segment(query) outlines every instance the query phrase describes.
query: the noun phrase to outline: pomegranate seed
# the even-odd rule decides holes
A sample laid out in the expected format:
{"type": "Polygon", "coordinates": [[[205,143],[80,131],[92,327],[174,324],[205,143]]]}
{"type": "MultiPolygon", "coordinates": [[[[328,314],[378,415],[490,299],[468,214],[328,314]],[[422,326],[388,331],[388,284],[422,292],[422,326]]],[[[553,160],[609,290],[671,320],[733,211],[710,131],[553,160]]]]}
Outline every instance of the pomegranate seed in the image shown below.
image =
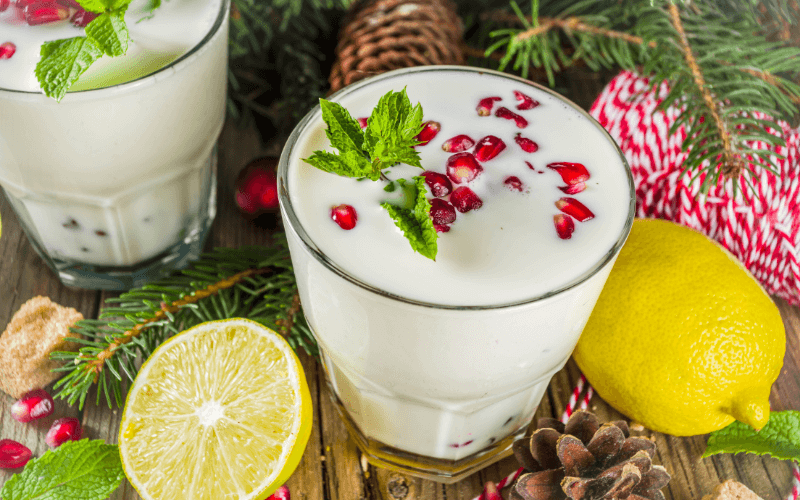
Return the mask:
{"type": "Polygon", "coordinates": [[[6,42],[0,45],[0,60],[5,59],[10,59],[14,54],[16,50],[16,45],[11,42],[6,42]]]}
{"type": "Polygon", "coordinates": [[[351,230],[356,226],[357,218],[357,214],[355,210],[352,206],[346,204],[342,204],[331,208],[331,219],[339,225],[343,230],[351,230]]]}
{"type": "Polygon", "coordinates": [[[537,152],[539,147],[536,142],[528,138],[522,136],[518,133],[515,137],[515,141],[525,152],[532,153],[537,152]]]}
{"type": "Polygon", "coordinates": [[[566,194],[574,195],[581,192],[586,189],[586,184],[583,182],[579,182],[574,184],[565,186],[559,186],[559,189],[566,194]]]}
{"type": "Polygon", "coordinates": [[[32,26],[60,21],[69,18],[69,9],[66,7],[57,3],[46,1],[42,1],[32,3],[26,6],[24,10],[24,15],[27,23],[32,26]]]}
{"type": "Polygon", "coordinates": [[[455,183],[463,183],[471,181],[477,177],[483,170],[475,157],[471,153],[463,152],[451,156],[447,161],[446,170],[448,178],[455,183]]]}
{"type": "Polygon", "coordinates": [[[11,469],[22,467],[32,458],[32,453],[30,449],[18,442],[8,439],[2,439],[0,442],[0,468],[11,469]]]}
{"type": "Polygon", "coordinates": [[[547,164],[547,167],[554,170],[559,173],[563,181],[570,185],[579,183],[580,182],[584,182],[590,178],[590,174],[583,164],[578,163],[560,162],[547,164]]]}
{"type": "Polygon", "coordinates": [[[456,443],[450,444],[450,447],[457,448],[464,447],[472,443],[473,441],[474,440],[470,440],[463,443],[456,443]]]}
{"type": "Polygon", "coordinates": [[[0,12],[7,10],[10,5],[10,0],[0,0],[0,12]]]}
{"type": "Polygon", "coordinates": [[[69,417],[57,419],[50,428],[46,436],[46,442],[50,448],[56,448],[68,441],[76,441],[81,439],[82,435],[82,431],[81,426],[77,418],[69,417]]]}
{"type": "Polygon", "coordinates": [[[270,496],[265,500],[290,500],[290,493],[288,488],[284,485],[282,485],[270,496]]]}
{"type": "Polygon", "coordinates": [[[523,184],[519,178],[515,176],[509,176],[504,180],[504,184],[512,190],[516,190],[517,191],[522,192],[524,188],[523,184]]]}
{"type": "Polygon", "coordinates": [[[495,136],[490,135],[479,140],[475,148],[475,156],[479,161],[483,162],[491,160],[506,148],[505,144],[502,140],[495,136]]]}
{"type": "Polygon", "coordinates": [[[450,228],[450,227],[446,225],[442,225],[434,224],[434,229],[435,227],[436,232],[444,233],[449,232],[450,228]]]}
{"type": "Polygon", "coordinates": [[[583,222],[594,218],[593,212],[575,198],[563,197],[555,202],[557,208],[564,213],[571,216],[580,222],[583,222]]]}
{"type": "Polygon", "coordinates": [[[456,213],[454,208],[451,204],[444,200],[435,198],[429,201],[431,202],[430,217],[435,225],[443,225],[450,224],[456,220],[456,213]]]}
{"type": "Polygon", "coordinates": [[[442,149],[447,152],[456,153],[465,151],[471,148],[476,143],[469,136],[461,134],[453,137],[444,142],[442,146],[442,149]]]}
{"type": "Polygon", "coordinates": [[[517,109],[520,110],[527,110],[532,109],[540,105],[540,103],[532,98],[518,91],[514,90],[513,92],[518,102],[517,109]]]}
{"type": "Polygon", "coordinates": [[[484,487],[482,498],[484,500],[504,500],[498,491],[498,490],[496,485],[491,481],[487,481],[484,487]]]}
{"type": "Polygon", "coordinates": [[[435,197],[442,197],[448,195],[452,190],[452,184],[446,175],[440,173],[429,171],[424,171],[421,175],[425,177],[426,183],[435,197]]]}
{"type": "Polygon", "coordinates": [[[73,25],[77,27],[84,28],[91,22],[100,14],[97,13],[89,12],[82,9],[76,12],[71,17],[70,21],[73,25]]]}
{"type": "Polygon", "coordinates": [[[487,116],[491,115],[492,110],[495,101],[499,101],[503,99],[500,97],[486,97],[488,98],[481,99],[476,109],[479,116],[487,116]]]}
{"type": "Polygon", "coordinates": [[[482,201],[469,187],[463,186],[454,190],[450,197],[450,201],[456,210],[463,213],[469,212],[470,210],[479,209],[482,205],[482,201]]]}
{"type": "Polygon", "coordinates": [[[276,211],[279,206],[276,167],[277,162],[275,158],[263,157],[252,161],[244,167],[238,176],[235,185],[235,201],[238,208],[247,215],[254,215],[270,211],[276,211]]]}
{"type": "Polygon", "coordinates": [[[36,419],[46,417],[52,414],[54,409],[54,402],[51,396],[43,389],[35,389],[25,394],[17,401],[12,405],[11,410],[12,417],[19,422],[26,423],[36,419]]]}
{"type": "Polygon", "coordinates": [[[569,215],[559,214],[554,216],[554,222],[555,226],[558,236],[562,239],[570,239],[572,234],[574,230],[574,223],[572,219],[569,215]]]}
{"type": "Polygon", "coordinates": [[[364,117],[360,118],[357,119],[357,120],[361,128],[364,129],[368,126],[368,118],[364,117]]]}
{"type": "Polygon", "coordinates": [[[504,107],[499,107],[495,113],[495,116],[509,120],[513,120],[518,128],[523,128],[527,127],[528,123],[526,119],[504,107]]]}
{"type": "Polygon", "coordinates": [[[441,128],[440,123],[433,121],[428,121],[423,123],[423,127],[419,134],[415,138],[420,141],[418,145],[425,145],[435,138],[439,132],[441,128]]]}

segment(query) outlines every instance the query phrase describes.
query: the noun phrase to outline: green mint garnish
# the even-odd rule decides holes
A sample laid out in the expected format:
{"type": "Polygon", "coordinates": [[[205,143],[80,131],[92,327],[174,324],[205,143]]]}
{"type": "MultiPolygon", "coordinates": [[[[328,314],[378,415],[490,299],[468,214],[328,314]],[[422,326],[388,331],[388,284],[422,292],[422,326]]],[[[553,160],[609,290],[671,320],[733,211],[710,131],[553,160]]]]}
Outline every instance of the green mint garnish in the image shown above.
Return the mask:
{"type": "Polygon", "coordinates": [[[106,444],[101,440],[91,440],[85,439],[80,441],[69,441],[54,450],[47,451],[39,458],[31,460],[21,472],[11,477],[0,491],[0,497],[4,500],[61,499],[66,500],[101,500],[107,498],[119,485],[124,476],[117,445],[106,444]]]}
{"type": "MultiPolygon", "coordinates": [[[[326,172],[360,180],[365,178],[376,181],[382,178],[389,182],[383,189],[389,193],[395,190],[394,182],[387,179],[383,171],[397,164],[402,163],[421,168],[419,153],[413,147],[421,142],[416,138],[422,129],[423,110],[420,104],[412,106],[404,88],[401,92],[390,91],[381,98],[368,119],[366,130],[362,130],[357,120],[340,104],[320,99],[322,118],[327,125],[326,134],[332,146],[338,153],[317,150],[303,161],[326,172]]],[[[414,183],[406,183],[404,179],[398,179],[397,183],[404,189],[408,206],[399,207],[390,203],[382,204],[409,241],[413,249],[426,257],[435,260],[437,249],[437,235],[429,215],[431,204],[427,201],[424,177],[414,177],[414,183]]]]}
{"type": "Polygon", "coordinates": [[[767,454],[782,460],[800,460],[800,411],[782,411],[771,413],[768,423],[760,431],[756,431],[749,425],[736,421],[723,429],[711,433],[708,440],[706,450],[702,456],[705,457],[720,453],[750,453],[760,455],[767,454]]]}

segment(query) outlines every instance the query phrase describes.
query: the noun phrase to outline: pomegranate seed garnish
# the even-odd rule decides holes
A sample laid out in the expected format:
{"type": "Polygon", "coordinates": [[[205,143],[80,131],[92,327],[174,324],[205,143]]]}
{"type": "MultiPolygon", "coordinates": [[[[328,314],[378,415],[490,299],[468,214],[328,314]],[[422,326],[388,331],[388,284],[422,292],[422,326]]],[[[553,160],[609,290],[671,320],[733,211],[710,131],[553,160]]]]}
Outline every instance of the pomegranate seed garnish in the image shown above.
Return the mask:
{"type": "Polygon", "coordinates": [[[434,228],[437,232],[444,233],[449,232],[450,228],[449,226],[445,225],[433,224],[434,228]]]}
{"type": "Polygon", "coordinates": [[[586,189],[586,184],[583,182],[579,182],[571,185],[563,186],[559,186],[559,189],[566,194],[574,195],[581,192],[586,189]]]}
{"type": "Polygon", "coordinates": [[[483,500],[504,500],[498,491],[496,485],[492,481],[488,481],[484,487],[482,498],[483,496],[483,500]]]}
{"type": "Polygon", "coordinates": [[[12,405],[11,410],[12,417],[19,422],[26,423],[30,421],[48,416],[53,413],[54,407],[54,402],[51,396],[43,389],[35,389],[25,394],[17,401],[12,405]]]}
{"type": "Polygon", "coordinates": [[[275,211],[279,208],[276,168],[276,159],[268,157],[264,157],[252,161],[245,166],[239,174],[235,183],[235,201],[238,208],[247,215],[254,215],[269,211],[275,211]]]}
{"type": "Polygon", "coordinates": [[[574,230],[574,223],[572,219],[569,215],[559,214],[554,216],[554,222],[555,226],[558,236],[562,239],[570,239],[572,234],[574,230]]]}
{"type": "Polygon", "coordinates": [[[456,443],[450,444],[450,447],[455,448],[465,447],[473,442],[473,440],[470,440],[463,443],[456,443]]]}
{"type": "Polygon", "coordinates": [[[417,145],[425,145],[435,138],[435,136],[440,132],[441,127],[440,123],[433,121],[428,121],[423,123],[423,127],[419,134],[416,137],[416,139],[421,142],[417,145]]]}
{"type": "Polygon", "coordinates": [[[77,27],[84,28],[97,17],[100,15],[97,13],[89,12],[85,10],[81,9],[76,12],[71,17],[70,21],[73,25],[77,27]]]}
{"type": "Polygon", "coordinates": [[[463,152],[451,156],[447,161],[446,170],[448,178],[455,183],[463,183],[471,181],[477,177],[483,170],[475,157],[471,153],[463,152]]]}
{"type": "Polygon", "coordinates": [[[564,213],[571,216],[580,222],[583,222],[594,218],[593,212],[575,198],[567,197],[563,197],[555,202],[557,208],[564,213]]]}
{"type": "Polygon", "coordinates": [[[364,129],[368,126],[368,118],[364,117],[360,118],[357,119],[357,120],[361,128],[364,129]]]}
{"type": "Polygon", "coordinates": [[[515,141],[525,152],[532,153],[537,152],[539,147],[536,142],[528,138],[522,136],[518,133],[515,137],[515,141]]]}
{"type": "Polygon", "coordinates": [[[524,188],[523,184],[519,178],[515,176],[509,176],[504,180],[504,184],[512,190],[516,190],[517,191],[522,192],[524,188]]]}
{"type": "Polygon", "coordinates": [[[29,26],[55,22],[69,18],[69,8],[54,2],[44,1],[31,3],[24,8],[24,16],[29,26]]]}
{"type": "Polygon", "coordinates": [[[481,99],[476,109],[479,116],[487,116],[491,115],[492,109],[495,101],[499,101],[503,99],[500,97],[486,97],[488,98],[481,99]]]}
{"type": "Polygon", "coordinates": [[[491,160],[506,148],[505,142],[495,136],[490,135],[480,139],[474,149],[476,159],[482,162],[491,160]]]}
{"type": "Polygon", "coordinates": [[[357,214],[355,210],[352,206],[346,204],[342,204],[331,208],[331,219],[339,225],[343,230],[351,230],[356,226],[357,218],[357,214]]]}
{"type": "Polygon", "coordinates": [[[463,186],[454,190],[450,197],[450,201],[456,210],[463,213],[469,212],[470,210],[479,209],[482,205],[482,201],[469,187],[463,186]]]}
{"type": "Polygon", "coordinates": [[[0,12],[7,10],[10,5],[10,0],[0,0],[0,12]]]}
{"type": "Polygon", "coordinates": [[[526,119],[519,115],[504,107],[499,107],[495,113],[495,116],[509,120],[513,120],[518,128],[523,128],[527,127],[528,123],[526,119]]]}
{"type": "Polygon", "coordinates": [[[570,185],[584,182],[590,178],[590,174],[583,164],[578,163],[560,162],[547,164],[547,167],[554,170],[559,173],[563,181],[570,185]]]}
{"type": "Polygon", "coordinates": [[[32,453],[30,449],[18,442],[8,439],[2,439],[0,442],[0,468],[9,469],[14,469],[25,466],[32,457],[32,453]]]}
{"type": "Polygon", "coordinates": [[[520,110],[527,110],[532,109],[540,105],[540,103],[532,98],[518,91],[514,90],[513,92],[518,102],[517,109],[520,110]]]}
{"type": "Polygon", "coordinates": [[[448,195],[452,190],[452,184],[446,175],[440,173],[429,171],[424,171],[421,175],[425,177],[426,183],[435,197],[442,197],[448,195]]]}
{"type": "Polygon", "coordinates": [[[14,54],[16,50],[16,45],[11,42],[6,42],[0,45],[0,60],[5,59],[10,59],[14,54]]]}
{"type": "Polygon", "coordinates": [[[46,436],[46,442],[50,448],[56,448],[68,441],[76,441],[81,439],[82,435],[82,431],[80,423],[77,418],[67,417],[54,421],[46,436]]]}
{"type": "Polygon", "coordinates": [[[290,493],[288,488],[284,485],[282,485],[270,496],[265,500],[290,500],[290,493]]]}
{"type": "Polygon", "coordinates": [[[442,144],[442,149],[447,152],[456,153],[465,151],[471,148],[476,143],[469,136],[461,134],[463,135],[458,135],[449,139],[442,144]]]}
{"type": "Polygon", "coordinates": [[[435,225],[443,225],[450,224],[456,220],[456,213],[454,207],[445,200],[435,198],[429,201],[431,202],[430,217],[435,225]]]}

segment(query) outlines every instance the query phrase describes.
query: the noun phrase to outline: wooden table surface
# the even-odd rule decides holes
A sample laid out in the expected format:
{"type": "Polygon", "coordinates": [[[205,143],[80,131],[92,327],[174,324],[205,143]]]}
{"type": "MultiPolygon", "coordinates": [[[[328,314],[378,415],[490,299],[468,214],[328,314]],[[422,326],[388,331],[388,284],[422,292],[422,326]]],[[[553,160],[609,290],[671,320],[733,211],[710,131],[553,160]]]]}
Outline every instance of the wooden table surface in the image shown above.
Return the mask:
{"type": "MultiPolygon", "coordinates": [[[[404,476],[365,464],[339,418],[329,396],[321,366],[312,358],[301,355],[315,407],[313,431],[301,464],[287,484],[294,500],[398,500],[403,499],[470,500],[480,493],[485,481],[498,481],[517,468],[515,460],[509,457],[455,484],[445,485],[404,476]]],[[[664,492],[668,499],[700,499],[722,481],[733,477],[748,486],[766,500],[784,499],[791,490],[792,472],[790,463],[751,455],[722,455],[701,459],[707,436],[680,438],[645,431],[639,434],[653,437],[658,445],[656,461],[665,466],[673,478],[664,492]]],[[[106,293],[72,289],[63,287],[32,250],[4,196],[0,196],[0,215],[3,219],[0,248],[0,332],[24,302],[35,295],[46,295],[59,304],[76,308],[88,318],[96,317],[106,293]]],[[[220,143],[218,215],[209,239],[209,246],[236,247],[267,242],[268,232],[245,220],[237,214],[233,205],[233,181],[235,174],[247,161],[264,153],[253,130],[240,130],[228,123],[223,132],[220,143]]],[[[94,404],[93,394],[81,411],[58,400],[53,416],[28,424],[17,423],[10,415],[11,397],[0,392],[0,438],[14,439],[26,444],[38,457],[46,451],[45,433],[56,417],[73,416],[80,418],[86,437],[116,443],[121,410],[94,404]]],[[[773,410],[800,409],[800,309],[778,300],[787,335],[787,350],[783,370],[772,390],[771,401],[773,410]]],[[[553,380],[537,412],[537,417],[561,415],[580,373],[571,361],[553,380]]],[[[603,420],[623,418],[595,395],[590,406],[603,420]]],[[[110,498],[118,500],[128,500],[140,498],[126,481],[110,498]]],[[[11,472],[0,470],[0,486],[11,477],[11,472]]]]}

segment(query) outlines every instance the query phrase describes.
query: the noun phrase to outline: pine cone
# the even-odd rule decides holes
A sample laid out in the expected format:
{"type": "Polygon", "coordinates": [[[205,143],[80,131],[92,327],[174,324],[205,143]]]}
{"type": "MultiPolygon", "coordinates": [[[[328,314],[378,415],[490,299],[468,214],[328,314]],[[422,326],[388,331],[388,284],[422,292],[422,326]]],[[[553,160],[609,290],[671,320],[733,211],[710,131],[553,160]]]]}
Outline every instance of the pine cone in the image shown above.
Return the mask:
{"type": "Polygon", "coordinates": [[[655,443],[645,438],[631,437],[627,423],[618,421],[601,425],[597,417],[592,413],[579,410],[572,415],[566,425],[554,419],[540,419],[530,441],[520,440],[513,444],[514,453],[524,468],[532,472],[522,475],[512,489],[510,495],[510,500],[598,500],[602,499],[653,500],[663,500],[665,496],[659,491],[670,481],[670,476],[663,467],[651,464],[656,448],[655,443]]]}

